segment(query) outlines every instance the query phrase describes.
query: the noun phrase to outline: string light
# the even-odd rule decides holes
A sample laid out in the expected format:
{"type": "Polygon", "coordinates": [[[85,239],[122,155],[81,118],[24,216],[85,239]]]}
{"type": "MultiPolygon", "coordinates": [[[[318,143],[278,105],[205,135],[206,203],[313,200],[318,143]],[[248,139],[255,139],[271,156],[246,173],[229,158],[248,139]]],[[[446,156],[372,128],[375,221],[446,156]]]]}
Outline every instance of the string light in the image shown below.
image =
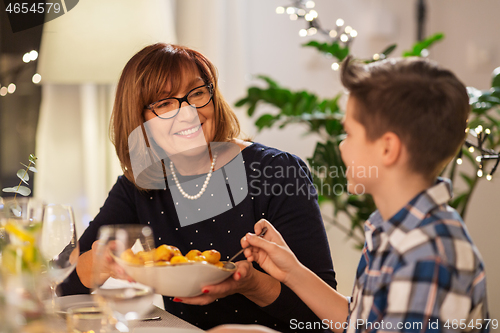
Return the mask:
{"type": "Polygon", "coordinates": [[[353,38],[357,37],[358,33],[350,26],[346,26],[343,30],[342,28],[346,22],[341,18],[336,19],[336,25],[335,29],[327,30],[323,29],[320,24],[318,19],[319,15],[317,11],[313,9],[315,6],[315,2],[310,0],[291,0],[291,4],[287,6],[280,6],[276,7],[276,13],[279,14],[288,13],[290,20],[304,19],[307,23],[308,27],[299,30],[298,35],[302,37],[312,36],[320,33],[331,38],[333,43],[337,42],[342,43],[347,47],[353,38]]]}
{"type": "Polygon", "coordinates": [[[32,50],[29,54],[30,56],[30,60],[33,61],[37,59],[38,57],[38,52],[36,50],[32,50]]]}
{"type": "Polygon", "coordinates": [[[35,73],[32,78],[32,82],[36,84],[40,83],[41,79],[41,75],[37,73],[35,73]]]}
{"type": "MultiPolygon", "coordinates": [[[[28,68],[25,64],[36,61],[39,55],[36,50],[31,50],[30,52],[26,52],[22,57],[22,63],[16,66],[12,66],[7,70],[3,72],[0,72],[0,77],[4,80],[9,80],[12,82],[6,86],[0,86],[0,96],[5,96],[8,94],[12,94],[16,92],[17,88],[16,84],[13,82],[16,82],[18,77],[28,68]]],[[[36,84],[40,82],[41,78],[40,74],[36,74],[32,76],[32,82],[36,84]]]]}
{"type": "Polygon", "coordinates": [[[312,27],[307,30],[309,36],[316,34],[317,33],[317,29],[313,27],[312,27]]]}
{"type": "MultiPolygon", "coordinates": [[[[500,153],[488,148],[483,147],[483,145],[491,131],[489,128],[485,128],[481,125],[479,125],[472,131],[468,130],[464,131],[477,139],[477,144],[472,143],[468,140],[465,141],[465,145],[470,153],[477,152],[481,154],[474,159],[479,163],[479,167],[477,171],[477,177],[481,178],[484,174],[484,166],[486,161],[492,160],[496,162],[490,172],[486,176],[487,181],[491,181],[494,174],[500,163],[500,153]]],[[[456,161],[458,165],[462,164],[462,150],[460,150],[456,161]]]]}
{"type": "Polygon", "coordinates": [[[16,90],[16,85],[14,83],[10,83],[7,88],[8,93],[13,94],[16,90]]]}
{"type": "Polygon", "coordinates": [[[315,2],[313,1],[307,1],[305,4],[306,7],[309,8],[314,8],[315,6],[315,2]]]}
{"type": "Polygon", "coordinates": [[[340,65],[336,62],[334,62],[331,66],[332,70],[337,71],[340,67],[340,65]]]}

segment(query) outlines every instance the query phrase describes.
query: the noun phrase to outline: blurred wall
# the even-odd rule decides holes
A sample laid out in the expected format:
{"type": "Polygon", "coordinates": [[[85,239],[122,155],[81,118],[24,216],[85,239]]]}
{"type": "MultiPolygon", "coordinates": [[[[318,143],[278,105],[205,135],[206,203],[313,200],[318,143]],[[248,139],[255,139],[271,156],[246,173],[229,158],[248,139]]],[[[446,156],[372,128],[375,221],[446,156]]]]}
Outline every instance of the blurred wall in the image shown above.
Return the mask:
{"type": "MultiPolygon", "coordinates": [[[[297,31],[307,26],[304,21],[289,21],[288,16],[275,14],[276,6],[285,6],[292,2],[284,0],[219,1],[211,0],[183,0],[177,2],[177,16],[188,18],[177,22],[178,41],[203,52],[219,67],[222,90],[229,102],[233,103],[245,94],[244,87],[260,83],[252,79],[252,75],[261,74],[268,75],[284,86],[294,89],[304,89],[316,93],[322,97],[329,97],[341,91],[338,74],[330,69],[331,61],[314,50],[300,47],[311,37],[300,38],[297,31]]],[[[490,86],[490,77],[492,70],[500,65],[500,43],[496,33],[500,30],[500,2],[496,0],[427,0],[427,16],[426,35],[444,31],[446,38],[431,49],[430,57],[455,72],[465,84],[484,89],[490,86]]],[[[398,55],[411,47],[416,37],[416,1],[384,0],[315,0],[321,24],[326,28],[333,28],[337,18],[341,17],[359,33],[352,47],[354,56],[367,58],[393,43],[399,44],[393,55],[398,55]]],[[[500,279],[499,249],[495,245],[500,234],[500,207],[497,203],[500,198],[500,175],[491,182],[483,181],[475,191],[466,219],[469,230],[486,263],[490,311],[491,318],[500,318],[500,288],[496,282],[500,279]]],[[[245,109],[238,109],[237,113],[242,123],[244,131],[256,141],[291,152],[304,159],[312,155],[316,138],[301,136],[305,129],[297,125],[281,130],[274,129],[256,133],[253,122],[246,117],[245,109]]],[[[327,225],[333,260],[338,274],[339,291],[350,295],[359,253],[338,229],[327,225]]],[[[326,206],[322,208],[325,215],[332,215],[332,206],[326,206]]],[[[258,112],[264,112],[267,107],[262,107],[258,112]]],[[[313,36],[319,40],[322,36],[313,36]]]]}

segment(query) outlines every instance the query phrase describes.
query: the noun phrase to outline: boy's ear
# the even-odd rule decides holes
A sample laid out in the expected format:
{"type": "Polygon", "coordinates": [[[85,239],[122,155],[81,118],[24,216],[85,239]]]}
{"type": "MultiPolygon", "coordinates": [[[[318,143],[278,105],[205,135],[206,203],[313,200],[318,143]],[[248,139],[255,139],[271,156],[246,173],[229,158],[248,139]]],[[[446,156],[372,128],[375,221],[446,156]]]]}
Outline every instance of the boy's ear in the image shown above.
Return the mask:
{"type": "Polygon", "coordinates": [[[403,149],[402,143],[399,137],[395,133],[391,132],[385,132],[379,140],[380,146],[382,153],[382,162],[384,166],[391,166],[395,164],[400,158],[402,153],[402,147],[403,149]]]}

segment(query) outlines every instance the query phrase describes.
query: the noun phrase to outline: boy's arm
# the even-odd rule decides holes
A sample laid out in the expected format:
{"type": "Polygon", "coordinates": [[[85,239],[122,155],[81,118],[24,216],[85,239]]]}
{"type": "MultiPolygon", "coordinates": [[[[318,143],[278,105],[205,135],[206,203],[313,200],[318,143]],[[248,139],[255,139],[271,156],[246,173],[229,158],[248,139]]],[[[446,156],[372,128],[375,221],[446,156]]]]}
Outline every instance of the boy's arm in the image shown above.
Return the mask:
{"type": "MultiPolygon", "coordinates": [[[[245,255],[249,261],[255,261],[269,274],[290,288],[316,315],[326,325],[331,329],[335,327],[336,322],[344,323],[347,319],[348,313],[348,299],[339,293],[310,270],[299,262],[277,230],[266,220],[262,219],[255,226],[256,233],[260,233],[266,226],[268,230],[264,239],[259,237],[254,234],[248,234],[242,239],[242,248],[251,247],[245,250],[245,255]]],[[[341,328],[334,332],[343,332],[342,325],[336,325],[341,328]]]]}
{"type": "Polygon", "coordinates": [[[348,302],[347,298],[332,288],[306,267],[302,266],[290,279],[286,284],[289,288],[293,290],[312,311],[334,332],[343,332],[344,322],[347,321],[348,314],[348,302]],[[335,329],[337,326],[340,329],[335,329]],[[341,323],[337,325],[334,323],[341,323]]]}

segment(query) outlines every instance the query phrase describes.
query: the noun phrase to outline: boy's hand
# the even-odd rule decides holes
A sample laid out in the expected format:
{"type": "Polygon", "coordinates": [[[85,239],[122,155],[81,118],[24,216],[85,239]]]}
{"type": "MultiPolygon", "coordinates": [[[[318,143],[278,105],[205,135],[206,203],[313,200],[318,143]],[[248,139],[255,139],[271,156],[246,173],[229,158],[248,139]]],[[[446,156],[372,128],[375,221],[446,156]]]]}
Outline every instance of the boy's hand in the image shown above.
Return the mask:
{"type": "Polygon", "coordinates": [[[262,219],[254,225],[255,234],[248,233],[241,241],[242,248],[249,247],[243,252],[249,262],[256,261],[266,272],[279,281],[288,284],[290,277],[301,265],[293,253],[289,248],[279,232],[265,219],[262,219]],[[261,232],[264,227],[267,227],[267,232],[263,238],[255,236],[261,232]]]}

